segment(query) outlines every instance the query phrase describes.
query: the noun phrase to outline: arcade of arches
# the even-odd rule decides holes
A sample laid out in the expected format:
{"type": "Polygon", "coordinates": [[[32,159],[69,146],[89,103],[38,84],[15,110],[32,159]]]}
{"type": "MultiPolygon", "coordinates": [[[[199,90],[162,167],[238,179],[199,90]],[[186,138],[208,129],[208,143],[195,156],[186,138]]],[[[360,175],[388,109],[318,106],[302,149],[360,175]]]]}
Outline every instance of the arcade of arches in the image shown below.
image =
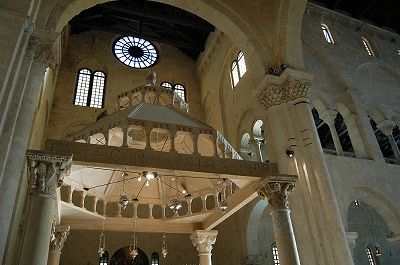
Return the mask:
{"type": "Polygon", "coordinates": [[[400,106],[400,39],[392,32],[304,0],[250,0],[198,0],[113,1],[91,0],[2,0],[0,4],[0,256],[3,265],[139,264],[164,265],[180,264],[357,265],[397,265],[400,261],[400,106]]]}

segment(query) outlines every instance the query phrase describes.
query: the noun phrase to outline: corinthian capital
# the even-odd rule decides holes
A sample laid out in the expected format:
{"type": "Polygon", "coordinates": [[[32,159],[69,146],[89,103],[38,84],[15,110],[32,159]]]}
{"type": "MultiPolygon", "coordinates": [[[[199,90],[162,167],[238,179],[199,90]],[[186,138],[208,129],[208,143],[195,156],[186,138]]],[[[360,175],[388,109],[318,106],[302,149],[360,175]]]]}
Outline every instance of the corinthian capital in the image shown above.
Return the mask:
{"type": "Polygon", "coordinates": [[[27,50],[33,57],[34,63],[38,64],[43,70],[50,66],[54,63],[55,53],[54,48],[54,44],[58,34],[49,31],[39,30],[35,30],[30,37],[28,43],[27,50]]]}
{"type": "Polygon", "coordinates": [[[30,186],[32,191],[41,194],[54,195],[56,188],[61,186],[63,182],[64,176],[69,174],[72,163],[72,155],[62,155],[41,151],[32,150],[28,150],[27,155],[28,171],[30,179],[30,186]]]}
{"type": "Polygon", "coordinates": [[[50,243],[50,250],[53,251],[57,251],[61,252],[61,251],[70,232],[70,226],[68,225],[55,225],[53,230],[52,233],[52,239],[50,243]]]}
{"type": "Polygon", "coordinates": [[[260,103],[264,105],[267,109],[272,106],[281,104],[289,102],[299,98],[308,98],[308,93],[311,86],[312,76],[306,73],[287,68],[280,76],[274,76],[270,75],[263,84],[262,88],[259,93],[258,96],[260,103]]]}
{"type": "Polygon", "coordinates": [[[279,210],[288,209],[289,207],[289,203],[288,198],[289,194],[293,192],[295,189],[295,183],[293,182],[267,182],[258,192],[258,194],[265,199],[267,199],[271,210],[279,210]]]}
{"type": "Polygon", "coordinates": [[[218,231],[214,230],[197,230],[191,234],[190,238],[194,247],[196,247],[197,250],[200,255],[203,254],[207,254],[211,253],[212,247],[212,246],[216,241],[216,237],[218,233],[218,231]]]}

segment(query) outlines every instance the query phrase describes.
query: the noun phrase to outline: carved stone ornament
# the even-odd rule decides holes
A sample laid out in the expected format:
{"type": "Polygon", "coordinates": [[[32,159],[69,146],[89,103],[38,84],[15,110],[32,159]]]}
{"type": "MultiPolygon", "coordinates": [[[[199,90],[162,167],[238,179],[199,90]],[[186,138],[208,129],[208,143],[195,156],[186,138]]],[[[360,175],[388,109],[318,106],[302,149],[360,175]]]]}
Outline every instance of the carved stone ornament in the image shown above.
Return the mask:
{"type": "Polygon", "coordinates": [[[54,65],[55,57],[54,44],[56,39],[58,35],[56,33],[52,32],[45,31],[35,30],[30,37],[28,42],[27,51],[29,53],[33,56],[34,63],[38,64],[42,69],[46,69],[47,67],[51,67],[54,65]]]}
{"type": "Polygon", "coordinates": [[[50,195],[54,195],[56,188],[61,186],[65,175],[69,175],[72,162],[72,155],[62,155],[41,151],[31,150],[27,150],[27,156],[28,172],[30,181],[30,185],[32,192],[36,192],[50,195]]]}
{"type": "Polygon", "coordinates": [[[196,231],[190,235],[190,238],[194,247],[196,247],[197,250],[199,254],[210,254],[213,247],[212,246],[216,241],[216,237],[218,233],[218,231],[214,230],[198,230],[196,231]]]}
{"type": "Polygon", "coordinates": [[[62,249],[65,243],[70,232],[70,226],[68,225],[55,225],[52,235],[52,239],[50,243],[50,250],[53,251],[57,251],[61,252],[62,249]]]}
{"type": "Polygon", "coordinates": [[[300,73],[291,69],[286,69],[279,77],[271,76],[268,83],[263,85],[265,86],[261,91],[258,96],[259,100],[267,109],[272,106],[278,105],[292,101],[299,98],[308,98],[308,93],[311,86],[311,76],[305,73],[297,74],[300,73]]]}
{"type": "Polygon", "coordinates": [[[258,192],[259,195],[264,198],[267,199],[271,210],[280,210],[287,209],[289,208],[289,204],[288,197],[290,193],[294,192],[295,188],[295,184],[294,183],[286,182],[269,182],[261,188],[258,192]]]}

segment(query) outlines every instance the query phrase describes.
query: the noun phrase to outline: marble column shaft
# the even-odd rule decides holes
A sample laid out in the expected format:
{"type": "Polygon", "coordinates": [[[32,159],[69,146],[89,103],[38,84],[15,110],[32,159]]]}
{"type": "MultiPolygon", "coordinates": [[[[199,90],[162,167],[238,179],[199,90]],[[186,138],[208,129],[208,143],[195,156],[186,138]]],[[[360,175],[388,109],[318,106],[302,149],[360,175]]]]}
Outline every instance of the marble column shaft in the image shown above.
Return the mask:
{"type": "Polygon", "coordinates": [[[259,195],[268,200],[270,212],[272,219],[275,238],[278,250],[280,254],[279,258],[281,265],[300,265],[300,261],[297,249],[297,247],[290,215],[288,198],[289,194],[293,192],[296,184],[288,182],[269,182],[259,190],[259,195]]]}

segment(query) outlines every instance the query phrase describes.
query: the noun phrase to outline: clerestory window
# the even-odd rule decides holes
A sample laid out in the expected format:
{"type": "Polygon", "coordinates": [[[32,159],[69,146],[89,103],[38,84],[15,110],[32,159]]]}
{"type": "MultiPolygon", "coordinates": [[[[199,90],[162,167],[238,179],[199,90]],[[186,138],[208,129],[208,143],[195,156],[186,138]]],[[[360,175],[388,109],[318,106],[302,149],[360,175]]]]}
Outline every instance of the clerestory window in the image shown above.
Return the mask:
{"type": "Polygon", "coordinates": [[[159,254],[157,252],[153,252],[151,255],[151,265],[159,265],[159,254]]]}
{"type": "Polygon", "coordinates": [[[175,93],[179,96],[180,96],[181,99],[186,102],[187,101],[186,98],[186,89],[183,85],[179,84],[175,84],[173,87],[175,93]]]}
{"type": "Polygon", "coordinates": [[[374,258],[372,254],[372,252],[370,248],[369,247],[367,248],[366,249],[368,259],[369,265],[376,265],[374,258]]]}
{"type": "Polygon", "coordinates": [[[169,82],[165,82],[167,81],[163,82],[159,85],[166,88],[172,89],[172,84],[169,82]]]}
{"type": "Polygon", "coordinates": [[[368,55],[371,56],[375,57],[375,54],[368,40],[367,39],[363,37],[362,40],[362,44],[363,42],[364,47],[366,50],[368,55]]]}
{"type": "Polygon", "coordinates": [[[92,73],[89,69],[83,68],[78,71],[77,81],[76,86],[74,100],[74,105],[81,106],[87,106],[95,108],[103,108],[104,102],[105,86],[106,76],[104,72],[100,71],[96,71],[92,73]]]}
{"type": "Polygon", "coordinates": [[[234,61],[232,62],[231,67],[231,76],[232,86],[234,87],[238,84],[239,80],[243,77],[247,70],[244,56],[243,52],[240,51],[234,61]]]}
{"type": "Polygon", "coordinates": [[[327,25],[322,23],[321,24],[321,28],[325,39],[328,43],[333,44],[334,44],[334,41],[331,33],[327,25]]]}
{"type": "Polygon", "coordinates": [[[273,259],[274,265],[280,265],[279,256],[278,250],[276,244],[274,244],[276,243],[272,244],[271,249],[272,249],[273,259]]]}

